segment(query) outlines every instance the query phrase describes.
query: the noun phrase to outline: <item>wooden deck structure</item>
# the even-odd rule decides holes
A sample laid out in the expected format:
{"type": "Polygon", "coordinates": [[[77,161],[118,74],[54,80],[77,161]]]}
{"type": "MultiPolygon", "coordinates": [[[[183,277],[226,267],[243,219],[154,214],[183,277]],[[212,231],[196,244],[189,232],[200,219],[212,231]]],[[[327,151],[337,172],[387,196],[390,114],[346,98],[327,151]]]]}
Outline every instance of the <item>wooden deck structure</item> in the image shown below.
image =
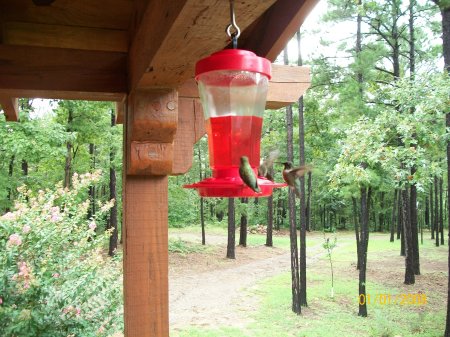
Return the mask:
{"type": "MultiPolygon", "coordinates": [[[[19,121],[18,98],[29,97],[115,101],[117,105],[118,122],[124,122],[124,270],[125,336],[130,337],[156,337],[169,335],[168,312],[168,188],[167,175],[184,174],[191,166],[193,145],[204,133],[203,116],[193,75],[196,61],[229,45],[224,29],[229,22],[229,0],[94,0],[0,0],[0,103],[8,121],[19,121]]],[[[273,61],[301,25],[307,14],[319,0],[235,0],[237,22],[242,31],[238,48],[250,50],[273,61]]],[[[272,108],[284,106],[297,100],[309,86],[309,69],[275,65],[273,78],[270,83],[267,106],[272,108]]]]}

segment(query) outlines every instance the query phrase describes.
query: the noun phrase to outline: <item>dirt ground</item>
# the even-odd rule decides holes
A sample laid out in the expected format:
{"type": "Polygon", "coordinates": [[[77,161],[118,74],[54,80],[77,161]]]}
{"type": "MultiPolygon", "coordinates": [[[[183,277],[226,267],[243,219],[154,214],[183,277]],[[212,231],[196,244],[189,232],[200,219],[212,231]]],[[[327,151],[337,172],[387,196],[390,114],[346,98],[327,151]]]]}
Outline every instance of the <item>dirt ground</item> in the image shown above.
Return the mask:
{"type": "MultiPolygon", "coordinates": [[[[290,271],[290,255],[287,249],[263,246],[243,247],[236,247],[236,260],[225,259],[226,247],[226,236],[211,235],[206,238],[209,243],[214,244],[209,251],[184,255],[174,253],[169,255],[170,321],[171,329],[178,330],[191,326],[211,328],[219,326],[227,326],[243,328],[251,322],[250,314],[258,307],[258,299],[251,296],[249,291],[259,281],[290,271]]],[[[311,263],[324,253],[323,249],[319,246],[310,248],[307,263],[311,263]]],[[[181,234],[179,233],[172,237],[190,241],[198,242],[199,238],[192,233],[181,234]]]]}
{"type": "MultiPolygon", "coordinates": [[[[245,327],[252,322],[252,313],[256,311],[259,305],[259,299],[252,295],[252,289],[262,280],[290,271],[290,256],[288,248],[271,248],[264,246],[236,247],[236,260],[226,259],[226,235],[207,235],[208,250],[201,252],[186,254],[171,253],[169,257],[170,286],[170,328],[175,331],[193,327],[215,328],[219,326],[225,326],[239,328],[245,331],[245,327]]],[[[447,262],[445,257],[448,247],[444,246],[433,259],[428,258],[421,265],[422,275],[416,276],[415,292],[438,295],[428,298],[427,310],[442,308],[442,301],[446,300],[447,286],[447,262]]],[[[404,257],[387,252],[381,252],[368,264],[367,278],[373,282],[398,289],[398,293],[412,293],[411,286],[403,285],[404,257]]],[[[357,279],[358,275],[354,261],[336,262],[335,276],[357,279]]],[[[323,268],[322,263],[313,263],[326,253],[320,245],[307,248],[307,260],[308,270],[313,271],[317,268],[323,268]]],[[[201,243],[200,235],[191,233],[171,233],[171,238],[179,238],[185,241],[201,243]]],[[[338,249],[354,243],[352,233],[348,233],[338,240],[338,249]]],[[[370,240],[386,240],[386,235],[371,235],[370,240]]],[[[355,303],[341,303],[346,307],[355,303]]],[[[417,310],[424,310],[424,306],[418,306],[417,310]]]]}

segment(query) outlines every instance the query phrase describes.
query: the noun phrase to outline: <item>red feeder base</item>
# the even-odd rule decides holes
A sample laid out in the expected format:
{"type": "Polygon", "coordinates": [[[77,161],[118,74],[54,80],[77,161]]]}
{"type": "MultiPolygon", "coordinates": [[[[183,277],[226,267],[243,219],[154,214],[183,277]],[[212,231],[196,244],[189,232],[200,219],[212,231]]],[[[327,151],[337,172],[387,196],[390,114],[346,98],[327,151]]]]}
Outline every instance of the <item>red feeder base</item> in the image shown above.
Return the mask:
{"type": "Polygon", "coordinates": [[[258,184],[261,190],[261,193],[257,193],[245,185],[238,174],[238,169],[228,169],[221,172],[217,171],[213,172],[214,177],[205,179],[199,182],[192,184],[182,186],[185,188],[192,188],[197,189],[200,196],[203,197],[234,197],[238,198],[247,197],[264,197],[272,195],[272,189],[275,188],[285,187],[288,185],[284,183],[275,183],[263,177],[258,177],[258,184]]]}

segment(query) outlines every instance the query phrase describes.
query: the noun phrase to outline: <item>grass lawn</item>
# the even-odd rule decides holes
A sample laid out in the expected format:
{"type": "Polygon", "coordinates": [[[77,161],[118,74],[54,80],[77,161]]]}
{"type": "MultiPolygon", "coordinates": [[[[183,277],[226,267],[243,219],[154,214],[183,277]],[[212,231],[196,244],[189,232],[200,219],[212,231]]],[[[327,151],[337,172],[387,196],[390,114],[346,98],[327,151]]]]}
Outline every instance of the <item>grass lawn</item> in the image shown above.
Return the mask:
{"type": "MultiPolygon", "coordinates": [[[[243,291],[242,300],[245,304],[246,297],[258,297],[259,303],[252,316],[252,322],[243,328],[230,328],[225,326],[209,329],[194,326],[185,330],[173,332],[170,336],[187,337],[234,337],[271,336],[275,337],[294,336],[320,337],[335,336],[357,337],[370,336],[390,337],[425,336],[442,336],[445,323],[445,314],[447,295],[447,262],[448,246],[436,247],[427,234],[420,248],[422,275],[416,277],[416,284],[408,286],[403,284],[404,272],[404,258],[399,255],[400,247],[399,241],[389,242],[389,234],[371,234],[369,241],[367,280],[367,292],[371,297],[373,303],[368,304],[368,318],[358,317],[358,272],[355,267],[356,257],[356,249],[354,233],[350,232],[337,233],[337,244],[332,253],[334,269],[334,297],[331,297],[330,265],[327,256],[321,255],[309,262],[307,272],[308,307],[303,309],[302,315],[298,316],[291,312],[291,291],[290,274],[286,273],[260,281],[255,287],[243,291]],[[419,293],[426,295],[427,304],[402,304],[394,299],[398,296],[419,293]],[[387,297],[382,294],[391,295],[391,303],[381,300],[387,297]]],[[[319,247],[323,241],[323,233],[308,233],[307,255],[311,256],[325,250],[319,247]]],[[[249,245],[264,245],[266,236],[250,234],[248,240],[249,245]]],[[[285,236],[274,236],[274,245],[288,249],[289,245],[289,238],[285,236]]],[[[225,234],[224,229],[214,229],[216,234],[225,234]]],[[[327,233],[327,238],[335,235],[327,233]]]]}

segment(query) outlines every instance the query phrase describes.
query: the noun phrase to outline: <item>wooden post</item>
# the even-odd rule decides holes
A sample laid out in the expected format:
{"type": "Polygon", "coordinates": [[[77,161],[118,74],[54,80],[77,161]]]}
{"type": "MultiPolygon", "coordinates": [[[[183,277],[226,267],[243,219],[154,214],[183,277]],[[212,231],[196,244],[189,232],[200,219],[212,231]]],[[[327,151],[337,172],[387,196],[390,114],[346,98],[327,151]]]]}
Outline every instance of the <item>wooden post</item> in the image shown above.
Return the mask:
{"type": "Polygon", "coordinates": [[[173,158],[173,142],[177,125],[177,94],[174,90],[162,91],[154,91],[136,92],[129,96],[125,121],[124,158],[124,242],[124,316],[126,337],[169,337],[168,283],[168,182],[167,175],[171,173],[173,158]]]}

